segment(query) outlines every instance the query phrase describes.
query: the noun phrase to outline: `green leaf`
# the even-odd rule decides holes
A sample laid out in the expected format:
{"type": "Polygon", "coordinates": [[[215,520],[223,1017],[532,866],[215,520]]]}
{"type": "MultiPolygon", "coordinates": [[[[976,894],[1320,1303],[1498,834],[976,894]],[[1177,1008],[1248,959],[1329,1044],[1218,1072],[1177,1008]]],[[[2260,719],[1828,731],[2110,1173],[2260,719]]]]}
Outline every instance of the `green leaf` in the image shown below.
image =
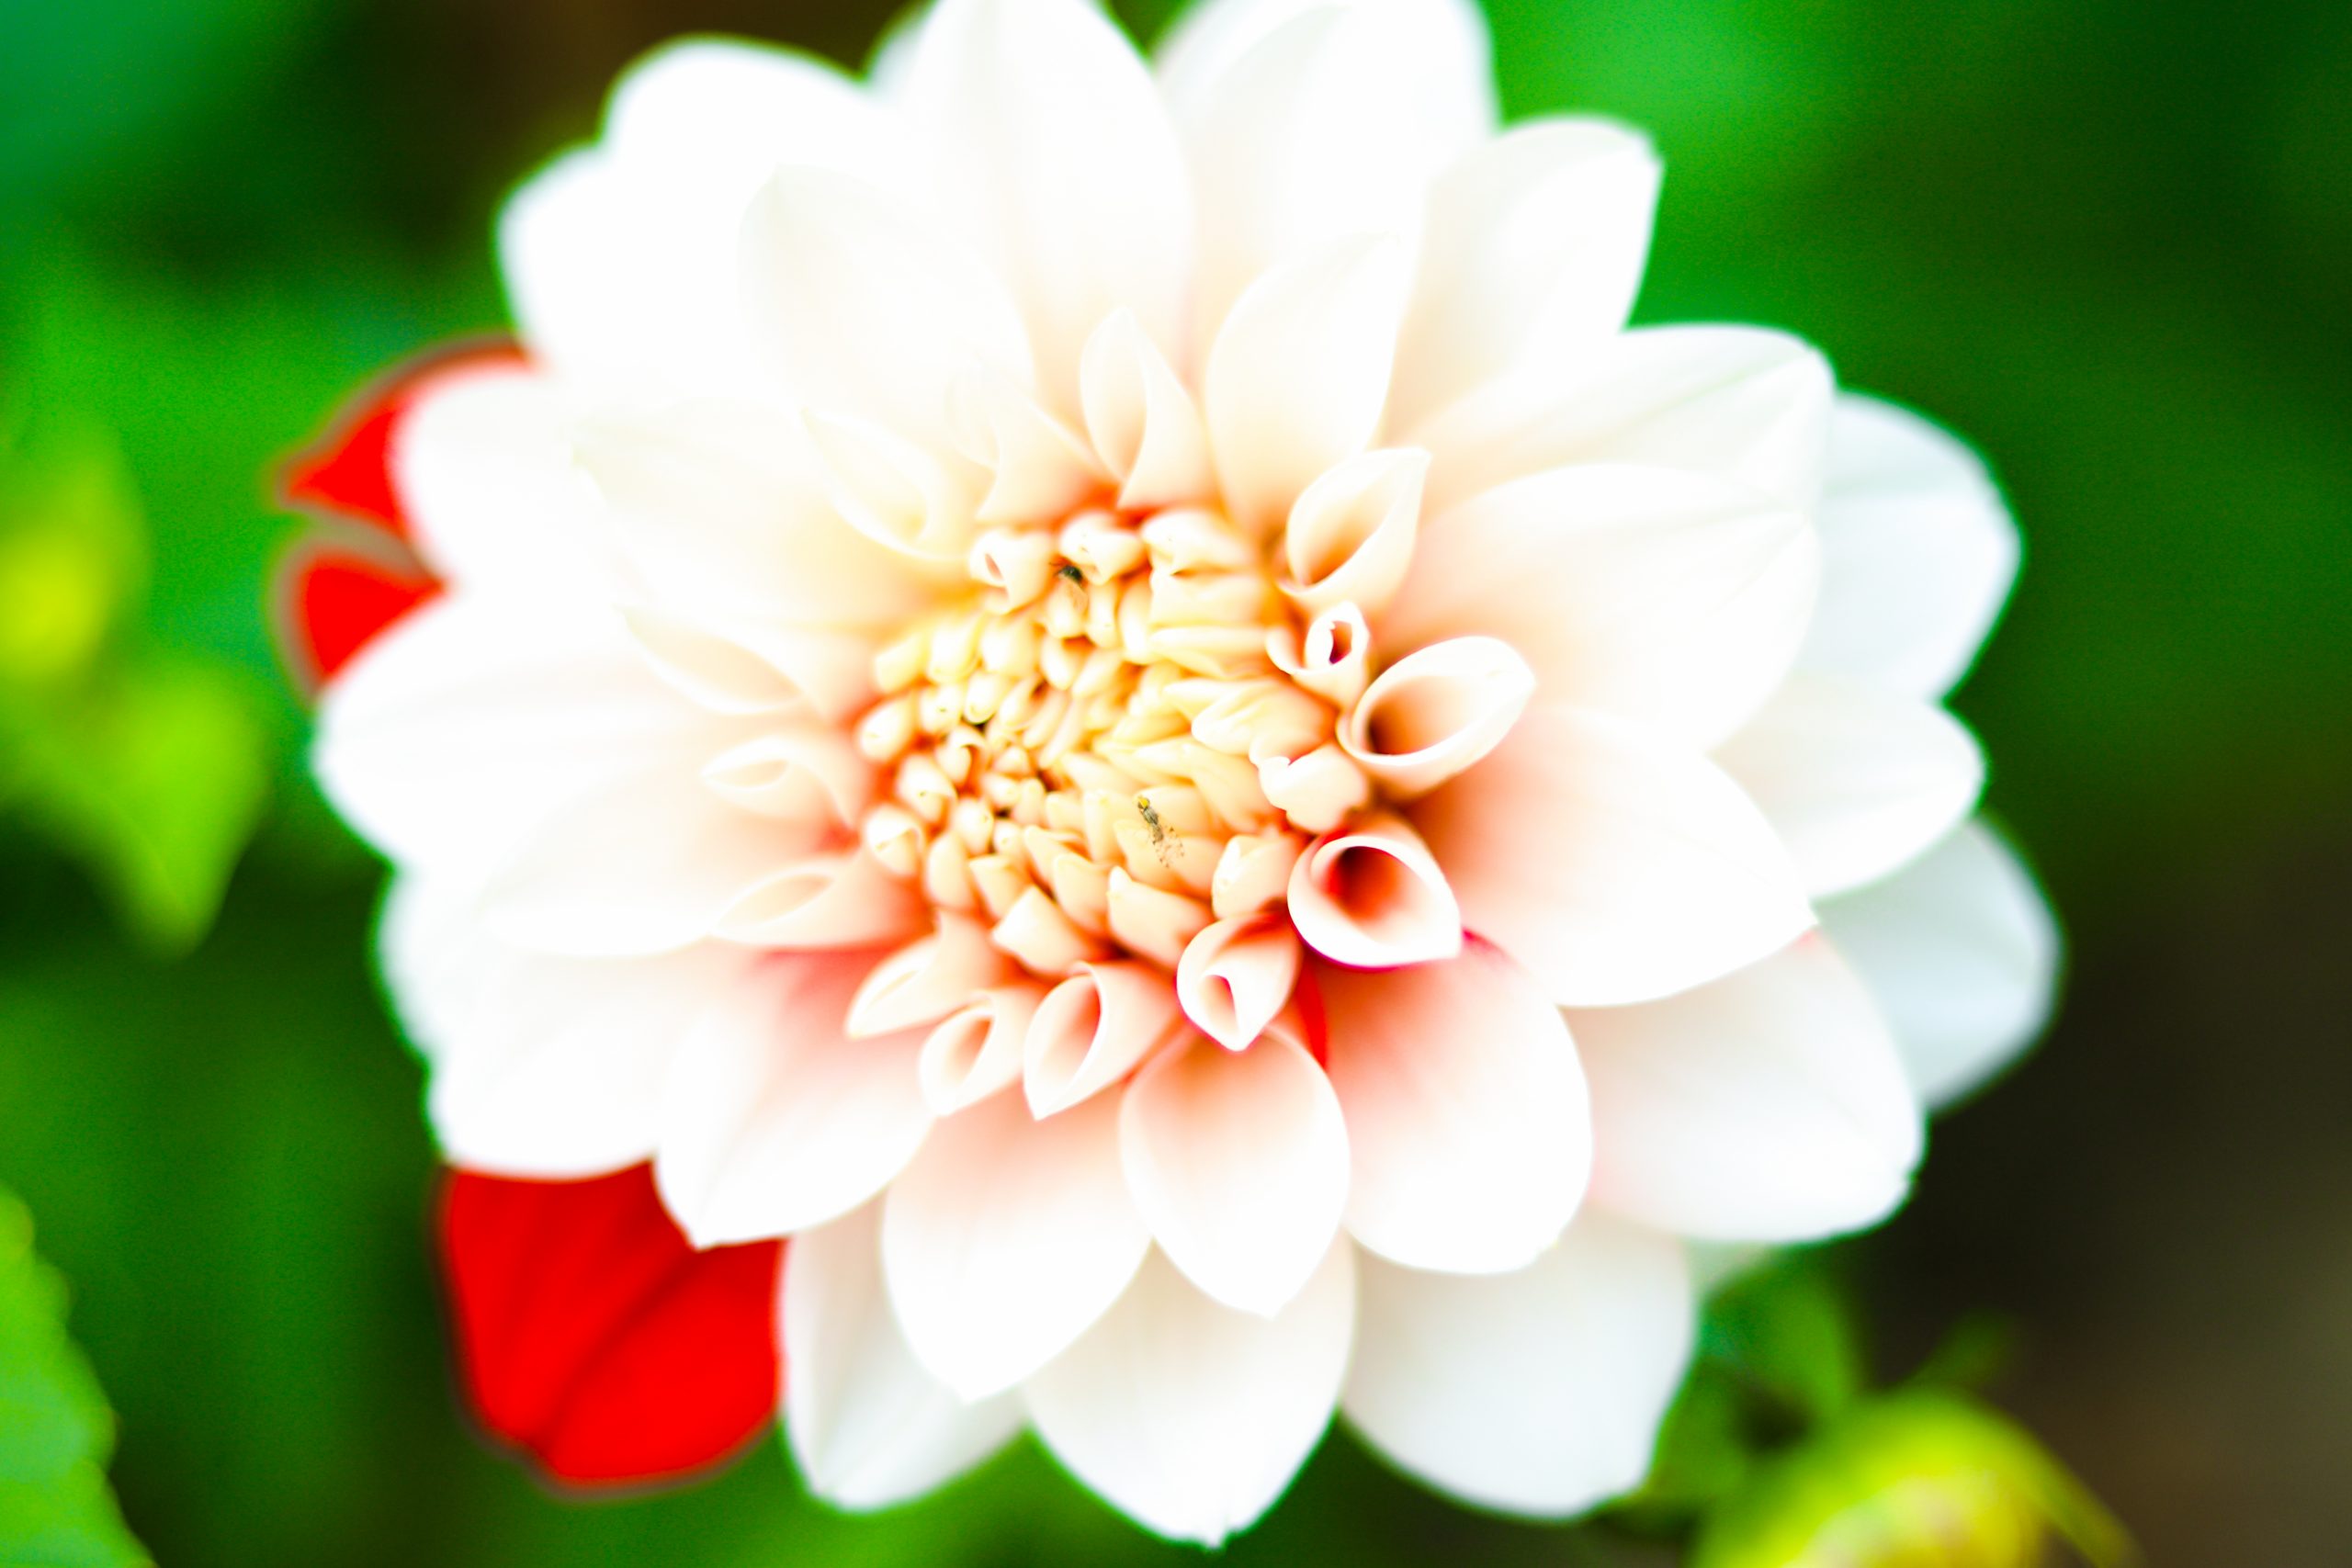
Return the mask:
{"type": "Polygon", "coordinates": [[[1728,1284],[1710,1302],[1702,1331],[1702,1352],[1777,1403],[1802,1425],[1831,1418],[1849,1405],[1865,1384],[1865,1367],[1859,1334],[1831,1271],[1818,1253],[1792,1253],[1762,1265],[1728,1284]]]}
{"type": "Polygon", "coordinates": [[[1745,1481],[1752,1463],[1740,1386],[1720,1368],[1704,1362],[1694,1368],[1664,1420],[1648,1475],[1639,1490],[1616,1504],[1614,1511],[1636,1526],[1668,1528],[1731,1495],[1745,1481]]]}
{"type": "Polygon", "coordinates": [[[70,416],[30,419],[21,405],[0,415],[0,690],[20,694],[51,687],[86,673],[143,585],[146,536],[137,490],[119,446],[103,425],[70,416]]]}
{"type": "Polygon", "coordinates": [[[102,1473],[113,1439],[112,1417],[95,1376],[62,1328],[66,1295],[61,1280],[32,1253],[30,1218],[14,1196],[0,1190],[0,1560],[17,1568],[127,1568],[151,1562],[126,1528],[102,1473]]]}
{"type": "Polygon", "coordinates": [[[2036,1568],[2054,1534],[2097,1568],[2112,1568],[2134,1558],[2129,1537],[2091,1495],[2022,1428],[1980,1405],[1946,1394],[1914,1391],[1862,1404],[1757,1470],[1749,1483],[1709,1515],[1690,1560],[1690,1568],[2036,1568]]]}
{"type": "Polygon", "coordinates": [[[184,952],[207,931],[234,865],[259,816],[267,784],[269,748],[259,700],[240,679],[211,661],[161,656],[118,671],[68,705],[37,716],[20,738],[18,789],[26,807],[62,846],[89,863],[131,932],[160,952],[184,952]]]}

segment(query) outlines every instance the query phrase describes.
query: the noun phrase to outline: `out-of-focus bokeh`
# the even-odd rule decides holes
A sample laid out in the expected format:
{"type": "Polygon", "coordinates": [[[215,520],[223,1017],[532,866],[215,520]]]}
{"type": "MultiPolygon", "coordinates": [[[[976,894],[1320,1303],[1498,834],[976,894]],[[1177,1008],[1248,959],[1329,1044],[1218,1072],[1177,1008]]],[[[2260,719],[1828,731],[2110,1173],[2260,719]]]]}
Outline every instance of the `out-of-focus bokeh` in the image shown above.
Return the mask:
{"type": "MultiPolygon", "coordinates": [[[[1919,1195],[1899,1220],[1826,1260],[1864,1307],[1879,1381],[1904,1377],[1939,1344],[2007,1347],[1990,1393],[2070,1463],[2167,1568],[2335,1568],[2352,1552],[2352,10],[2337,1],[1489,0],[1509,108],[1605,111],[1649,130],[1669,171],[1643,318],[1761,321],[1821,344],[1849,384],[1926,408],[1981,446],[2007,488],[2028,539],[2020,591],[1959,705],[1993,758],[1989,801],[2035,858],[2072,939],[2064,1011],[2040,1054],[1938,1129],[1919,1195]]],[[[302,779],[302,716],[271,651],[263,584],[295,527],[270,502],[268,473],[365,378],[437,340],[501,325],[489,226],[513,181],[593,127],[604,85],[640,49],[685,29],[754,33],[856,63],[887,21],[888,0],[0,0],[0,1170],[73,1292],[69,1324],[119,1416],[113,1473],[128,1524],[164,1564],[705,1565],[1169,1560],[1024,1448],[925,1505],[856,1522],[809,1504],[773,1441],[710,1487],[658,1500],[563,1504],[476,1443],[455,1411],[421,1216],[433,1176],[415,1063],[388,1025],[365,955],[379,874],[302,779]]],[[[1464,1513],[1395,1480],[1339,1435],[1236,1561],[1655,1563],[1638,1531],[1541,1530],[1464,1513]]],[[[106,1432],[14,1206],[0,1198],[0,1265],[39,1300],[0,1312],[58,1363],[50,1411],[83,1480],[106,1432]]],[[[22,1434],[23,1391],[0,1391],[0,1461],[22,1434]]]]}

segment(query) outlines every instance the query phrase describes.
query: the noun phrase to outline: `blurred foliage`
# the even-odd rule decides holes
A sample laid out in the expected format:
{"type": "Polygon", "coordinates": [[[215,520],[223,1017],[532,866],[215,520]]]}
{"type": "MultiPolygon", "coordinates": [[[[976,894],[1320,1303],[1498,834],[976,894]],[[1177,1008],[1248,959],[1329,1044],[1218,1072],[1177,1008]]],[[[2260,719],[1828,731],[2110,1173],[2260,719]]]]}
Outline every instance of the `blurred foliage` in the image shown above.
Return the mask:
{"type": "Polygon", "coordinates": [[[17,1568],[134,1568],[150,1561],[126,1529],[105,1478],[104,1466],[113,1442],[113,1419],[91,1370],[64,1333],[65,1289],[58,1276],[33,1255],[31,1219],[16,1197],[0,1189],[0,1560],[17,1568]]]}
{"type": "MultiPolygon", "coordinates": [[[[1226,1554],[1237,1562],[1661,1564],[1657,1530],[1709,1517],[1711,1568],[1905,1546],[1922,1519],[1958,1519],[1942,1561],[1993,1564],[2046,1525],[2105,1552],[2097,1513],[2018,1432],[1955,1392],[2002,1357],[1998,1329],[1955,1336],[1908,1391],[1876,1396],[1849,1305],[1900,1293],[1869,1261],[1890,1247],[1945,1294],[1910,1303],[1914,1339],[1939,1333],[1996,1280],[2078,1317],[2030,1324],[2016,1388],[2165,1562],[2334,1568],[2352,1530],[2328,1440],[2345,1406],[2346,1234],[2313,1199],[2235,1213],[2215,1197],[2301,1148],[2298,1190],[2340,1197],[2346,1168],[2328,1077],[2345,1006],[2280,998],[2341,968],[2340,876],[2352,765],[2339,717],[2352,691],[2352,16],[2335,0],[2120,1],[1489,0],[1508,108],[1605,111],[1648,130],[1669,169],[1643,318],[1764,321],[1821,343],[1849,382],[1929,410],[1985,450],[2026,526],[2029,559],[2009,617],[1959,702],[1994,759],[1991,800],[2034,853],[2072,930],[2078,998],[2047,1064],[1939,1129],[1919,1199],[1882,1244],[1751,1274],[1722,1292],[1648,1488],[1611,1524],[1562,1532],[1473,1515],[1390,1478],[1349,1440],[1328,1442],[1283,1507],[1226,1554]],[[2274,1233],[2300,1287],[2245,1295],[2246,1246],[2274,1233]],[[2170,1081],[2185,1129],[2124,1145],[2170,1081]],[[2212,1498],[2233,1462],[2266,1490],[2261,1508],[2212,1498]],[[2250,1105],[2235,1144],[2205,1135],[2234,1100],[2250,1105]],[[2184,1176],[2117,1150],[2193,1151],[2184,1176]],[[2241,1416],[2257,1372],[2278,1410],[2241,1416]],[[2228,1095],[2181,1065],[2225,1062],[2228,1095]]],[[[164,1562],[273,1565],[1151,1562],[1190,1559],[1137,1535],[1024,1446],[933,1500],[874,1519],[842,1519],[808,1502],[772,1442],[695,1494],[589,1506],[554,1502],[470,1440],[450,1399],[420,1214],[433,1157],[417,1111],[418,1070],[386,1024],[365,957],[376,874],[302,777],[300,717],[271,649],[261,584],[294,528],[271,504],[274,468],[363,380],[434,342],[500,324],[489,224],[504,186],[591,126],[611,75],[637,51],[683,29],[744,30],[860,57],[896,0],[183,0],[0,7],[0,1176],[27,1196],[78,1293],[75,1324],[122,1412],[122,1506],[164,1562]],[[238,844],[264,805],[259,837],[204,931],[238,844]]],[[[1134,0],[1129,19],[1157,26],[1169,0],[1134,0]]]]}

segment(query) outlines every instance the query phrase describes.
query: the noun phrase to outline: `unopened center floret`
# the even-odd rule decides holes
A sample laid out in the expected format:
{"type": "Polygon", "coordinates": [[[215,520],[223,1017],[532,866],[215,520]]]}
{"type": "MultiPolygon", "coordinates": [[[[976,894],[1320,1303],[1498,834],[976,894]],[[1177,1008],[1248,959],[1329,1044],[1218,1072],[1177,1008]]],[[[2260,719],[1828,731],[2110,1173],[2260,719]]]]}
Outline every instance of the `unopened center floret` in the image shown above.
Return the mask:
{"type": "MultiPolygon", "coordinates": [[[[918,884],[931,903],[987,920],[996,944],[1038,976],[1061,976],[1076,963],[1122,951],[1173,965],[1187,942],[1214,919],[1240,918],[1276,900],[1305,835],[1322,824],[1333,789],[1335,708],[1295,681],[1299,637],[1257,547],[1217,513],[1188,507],[1135,521],[1106,513],[1084,513],[1057,530],[997,530],[970,551],[971,599],[915,626],[876,656],[879,699],[857,725],[860,750],[888,771],[888,795],[864,818],[865,842],[886,868],[918,884]]],[[[1361,798],[1361,777],[1338,780],[1337,795],[1361,798]]]]}

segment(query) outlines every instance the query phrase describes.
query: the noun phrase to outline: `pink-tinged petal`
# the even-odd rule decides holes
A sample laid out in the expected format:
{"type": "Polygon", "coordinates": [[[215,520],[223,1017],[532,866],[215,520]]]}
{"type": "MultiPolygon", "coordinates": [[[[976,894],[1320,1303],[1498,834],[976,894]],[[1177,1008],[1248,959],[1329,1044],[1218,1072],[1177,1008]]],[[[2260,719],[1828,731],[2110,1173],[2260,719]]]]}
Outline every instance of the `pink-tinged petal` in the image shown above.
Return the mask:
{"type": "Polygon", "coordinates": [[[927,913],[916,893],[862,848],[769,860],[764,863],[778,867],[743,891],[714,923],[713,931],[728,940],[769,948],[811,951],[899,943],[921,932],[927,913]]]}
{"type": "Polygon", "coordinates": [[[1259,834],[1238,835],[1227,840],[1211,876],[1214,911],[1221,921],[1241,920],[1259,913],[1286,896],[1289,876],[1305,842],[1297,835],[1278,829],[1259,834]]]}
{"type": "Polygon", "coordinates": [[[449,367],[424,382],[389,437],[387,456],[416,548],[436,576],[463,591],[611,600],[621,579],[595,491],[575,464],[568,411],[556,379],[523,364],[494,361],[449,367]]]}
{"type": "Polygon", "coordinates": [[[1363,611],[1351,603],[1340,603],[1317,613],[1295,637],[1287,627],[1278,627],[1269,635],[1269,658],[1301,688],[1343,709],[1355,703],[1369,683],[1372,636],[1363,611]]]}
{"type": "Polygon", "coordinates": [[[1964,1096],[2007,1066],[2041,1029],[2050,1013],[2062,946],[2055,924],[2025,867],[1994,831],[1973,820],[1892,877],[1823,906],[1824,930],[1865,983],[1891,1025],[1913,1089],[1930,1109],[1964,1096]]]}
{"type": "Polygon", "coordinates": [[[1493,1273],[1523,1268],[1558,1237],[1583,1201],[1591,1163],[1591,1123],[1585,1082],[1568,1029],[1535,981],[1495,947],[1474,939],[1455,959],[1377,974],[1323,969],[1317,981],[1327,1018],[1329,1074],[1346,1122],[1352,1171],[1345,1224],[1358,1243],[1398,1264],[1449,1272],[1493,1273]]]}
{"type": "Polygon", "coordinates": [[[741,808],[787,823],[847,829],[858,823],[876,787],[876,772],[846,735],[829,726],[810,720],[787,725],[739,745],[706,764],[700,777],[718,796],[741,808]]]}
{"type": "Polygon", "coordinates": [[[1445,170],[1432,186],[1414,302],[1401,338],[1389,422],[1400,429],[1517,364],[1560,364],[1625,325],[1645,268],[1661,175],[1658,156],[1643,136],[1623,127],[1599,119],[1555,118],[1523,123],[1470,151],[1445,170]]]}
{"type": "Polygon", "coordinates": [[[1270,1318],[1296,1297],[1329,1250],[1349,1193],[1350,1146],[1339,1103],[1321,1066],[1298,1043],[1270,1034],[1242,1052],[1228,1051],[1198,1035],[1159,1055],[1138,1075],[1122,1104],[1121,1147],[1127,1185],[1158,1245],[1194,1285],[1226,1306],[1270,1318]]]}
{"type": "Polygon", "coordinates": [[[1184,140],[1201,204],[1201,244],[1194,308],[1199,341],[1209,342],[1237,298],[1260,275],[1349,234],[1408,230],[1418,220],[1425,183],[1455,154],[1492,130],[1495,113],[1484,26],[1474,6],[1453,0],[1367,0],[1341,6],[1309,6],[1248,0],[1242,6],[1203,7],[1172,34],[1159,57],[1164,89],[1184,140]]]}
{"type": "Polygon", "coordinates": [[[1406,256],[1394,239],[1351,239],[1319,249],[1258,279],[1235,305],[1206,359],[1204,406],[1211,445],[1228,509],[1245,529],[1272,529],[1317,477],[1368,447],[1378,428],[1404,293],[1406,256]]]}
{"type": "Polygon", "coordinates": [[[1474,765],[1499,745],[1534,694],[1537,677],[1510,645],[1491,637],[1468,636],[1429,645],[1389,666],[1369,686],[1342,721],[1339,743],[1391,799],[1418,796],[1474,765]]]}
{"type": "Polygon", "coordinates": [[[1187,1018],[1204,1033],[1229,1050],[1241,1051],[1250,1044],[1289,1001],[1299,973],[1302,944],[1287,919],[1257,913],[1245,918],[1222,919],[1202,931],[1185,948],[1176,971],[1176,994],[1187,1018]]]}
{"type": "Polygon", "coordinates": [[[373,640],[328,688],[321,708],[313,764],[331,802],[368,840],[402,865],[429,864],[477,881],[568,806],[588,794],[614,789],[654,768],[684,777],[742,735],[673,692],[644,667],[617,615],[529,600],[444,594],[410,612],[373,640]]]}
{"type": "Polygon", "coordinates": [[[1813,923],[1801,879],[1762,814],[1713,762],[1604,716],[1538,705],[1486,761],[1415,804],[1413,818],[1457,897],[1466,927],[1496,942],[1532,974],[1554,999],[1566,1005],[1607,1006],[1666,996],[1717,977],[1779,950],[1813,923]]]}
{"type": "Polygon", "coordinates": [[[1344,832],[1326,835],[1311,843],[1293,865],[1287,908],[1302,940],[1334,963],[1363,968],[1383,968],[1449,959],[1462,951],[1463,915],[1442,865],[1413,829],[1400,818],[1385,814],[1362,818],[1344,832]]]}
{"type": "Polygon", "coordinates": [[[1022,1077],[1026,1043],[1036,1009],[1046,992],[1043,983],[1022,978],[977,992],[967,1004],[936,1024],[926,1037],[917,1067],[926,1100],[939,1115],[948,1115],[1010,1088],[1022,1077]]]}
{"type": "Polygon", "coordinates": [[[918,1159],[893,1183],[884,1201],[882,1253],[890,1302],[911,1349],[925,1367],[967,1400],[995,1394],[1026,1378],[1083,1334],[1125,1290],[1149,1247],[1148,1232],[1127,1190],[1119,1162],[1119,1095],[1111,1093],[1038,1122],[1016,1095],[997,1095],[938,1122],[918,1159]]]}
{"type": "Polygon", "coordinates": [[[874,959],[871,953],[771,955],[737,984],[715,994],[681,1048],[662,1097],[656,1171],[664,1201],[699,1246],[787,1234],[845,1214],[881,1190],[911,1159],[933,1121],[916,1079],[919,1032],[852,1041],[842,1028],[849,998],[874,959]]]}
{"type": "Polygon", "coordinates": [[[1216,491],[1205,431],[1197,405],[1162,351],[1152,341],[1132,311],[1122,309],[1106,317],[1086,343],[1080,363],[1080,393],[1085,425],[1097,455],[1119,485],[1117,500],[1122,508],[1148,509],[1201,501],[1216,491]]]}
{"type": "Polygon", "coordinates": [[[1623,716],[1709,745],[1736,730],[1786,677],[1803,640],[1817,582],[1818,546],[1803,513],[1718,478],[1652,468],[1596,465],[1555,469],[1494,489],[1425,527],[1410,579],[1377,628],[1382,647],[1394,649],[1461,635],[1487,635],[1510,644],[1535,671],[1542,701],[1623,716]]]}
{"type": "Polygon", "coordinates": [[[948,231],[860,182],[818,169],[792,168],[780,171],[751,204],[742,229],[742,290],[756,351],[782,380],[812,404],[879,422],[944,456],[954,451],[946,391],[959,375],[978,366],[998,370],[1023,387],[1031,383],[1031,351],[1016,308],[983,262],[948,231]]]}
{"type": "Polygon", "coordinates": [[[1568,465],[1622,463],[1717,476],[1800,509],[1810,509],[1819,492],[1835,383],[1822,357],[1796,339],[1761,329],[1709,326],[1645,328],[1602,339],[1564,362],[1530,363],[1480,387],[1400,433],[1404,439],[1434,454],[1426,505],[1433,515],[1498,484],[1568,465]]]}
{"type": "Polygon", "coordinates": [[[1193,235],[1191,186],[1176,136],[1147,70],[1114,20],[1081,0],[941,0],[924,22],[898,100],[926,138],[949,216],[989,261],[1018,299],[1036,352],[1042,395],[1060,412],[1076,414],[1079,355],[1090,332],[1115,307],[1132,308],[1148,334],[1167,350],[1180,347],[1193,235]]]}
{"type": "Polygon", "coordinates": [[[872,1204],[794,1237],[780,1302],[780,1337],[790,1373],[784,1399],[790,1450],[811,1493],[836,1506],[854,1510],[880,1508],[921,1495],[985,1460],[1019,1430],[1023,1416],[1019,1402],[1009,1394],[967,1404],[915,1360],[892,1316],[880,1269],[879,1205],[872,1204]]]}
{"type": "Polygon", "coordinates": [[[796,419],[775,409],[704,400],[579,423],[572,432],[574,457],[603,500],[604,521],[652,608],[690,625],[752,625],[774,633],[893,629],[933,602],[937,575],[889,545],[864,536],[841,516],[829,493],[829,469],[796,419]]]}
{"type": "Polygon", "coordinates": [[[1816,519],[1826,552],[1821,603],[1801,659],[1805,666],[1919,696],[1938,696],[1958,683],[1996,618],[2015,578],[2019,551],[2016,526],[1984,465],[1962,443],[1915,414],[1879,400],[1849,395],[1838,399],[1829,424],[1827,474],[1816,519]]]}
{"type": "Polygon", "coordinates": [[[1022,1392],[1039,1438],[1072,1474],[1125,1513],[1163,1536],[1214,1545],[1254,1521],[1279,1497],[1326,1429],[1346,1371],[1356,1312],[1353,1249],[1334,1244],[1305,1288],[1272,1319],[1234,1310],[1204,1294],[1160,1254],[1147,1258],[1128,1290],[1081,1340],[1026,1382],[1022,1392]]]}
{"type": "Polygon", "coordinates": [[[1148,964],[1122,961],[1082,964],[1038,1003],[1024,1045],[1024,1093],[1031,1114],[1043,1119],[1079,1104],[1126,1076],[1146,1055],[1170,1039],[1182,1022],[1172,984],[1166,972],[1148,964]]]}
{"type": "Polygon", "coordinates": [[[1055,414],[998,374],[974,372],[964,377],[950,393],[958,453],[989,474],[989,482],[975,509],[975,520],[981,525],[1025,525],[1056,523],[1092,498],[1108,493],[1109,476],[1084,438],[1055,414]]]}
{"type": "Polygon", "coordinates": [[[1646,1224],[1708,1240],[1803,1241],[1874,1224],[1902,1201],[1922,1148],[1921,1113],[1888,1029],[1864,987],[1826,940],[1813,935],[1769,959],[1683,995],[1636,1006],[1569,1011],[1592,1096],[1596,1146],[1592,1201],[1646,1224]]]}
{"type": "Polygon", "coordinates": [[[461,1169],[450,1171],[437,1221],[459,1372],[468,1403],[490,1435],[526,1452],[543,1475],[568,1486],[595,1488],[680,1481],[728,1459],[773,1418],[782,1373],[773,1320],[782,1248],[775,1241],[696,1251],[671,1221],[643,1165],[588,1181],[514,1181],[461,1169]]]}
{"type": "Polygon", "coordinates": [[[1012,964],[989,943],[985,929],[967,916],[941,911],[934,931],[893,953],[874,967],[860,984],[847,1013],[846,1029],[854,1038],[930,1025],[956,1011],[980,991],[1012,977],[1012,964]]]}
{"type": "Polygon", "coordinates": [[[1365,453],[1340,463],[1312,482],[1291,508],[1283,535],[1284,592],[1308,615],[1345,602],[1370,616],[1384,609],[1405,578],[1413,552],[1429,455],[1410,448],[1365,453]]]}
{"type": "Polygon", "coordinates": [[[1974,805],[1984,778],[1983,758],[1968,731],[1932,703],[1826,677],[1796,675],[1734,737],[1714,751],[1715,759],[1761,807],[1792,853],[1812,896],[1821,897],[1866,885],[1905,864],[1949,833],[1974,805]]]}
{"type": "Polygon", "coordinates": [[[1475,1505],[1545,1518],[1568,1517],[1636,1485],[1646,1472],[1660,1425],[1691,1356],[1696,1325],[1695,1302],[1679,1247],[1670,1239],[1588,1213],[1551,1249],[1517,1273],[1480,1277],[1417,1271],[1367,1257],[1360,1260],[1358,1348],[1341,1405],[1351,1423],[1391,1461],[1420,1479],[1475,1505]]]}

